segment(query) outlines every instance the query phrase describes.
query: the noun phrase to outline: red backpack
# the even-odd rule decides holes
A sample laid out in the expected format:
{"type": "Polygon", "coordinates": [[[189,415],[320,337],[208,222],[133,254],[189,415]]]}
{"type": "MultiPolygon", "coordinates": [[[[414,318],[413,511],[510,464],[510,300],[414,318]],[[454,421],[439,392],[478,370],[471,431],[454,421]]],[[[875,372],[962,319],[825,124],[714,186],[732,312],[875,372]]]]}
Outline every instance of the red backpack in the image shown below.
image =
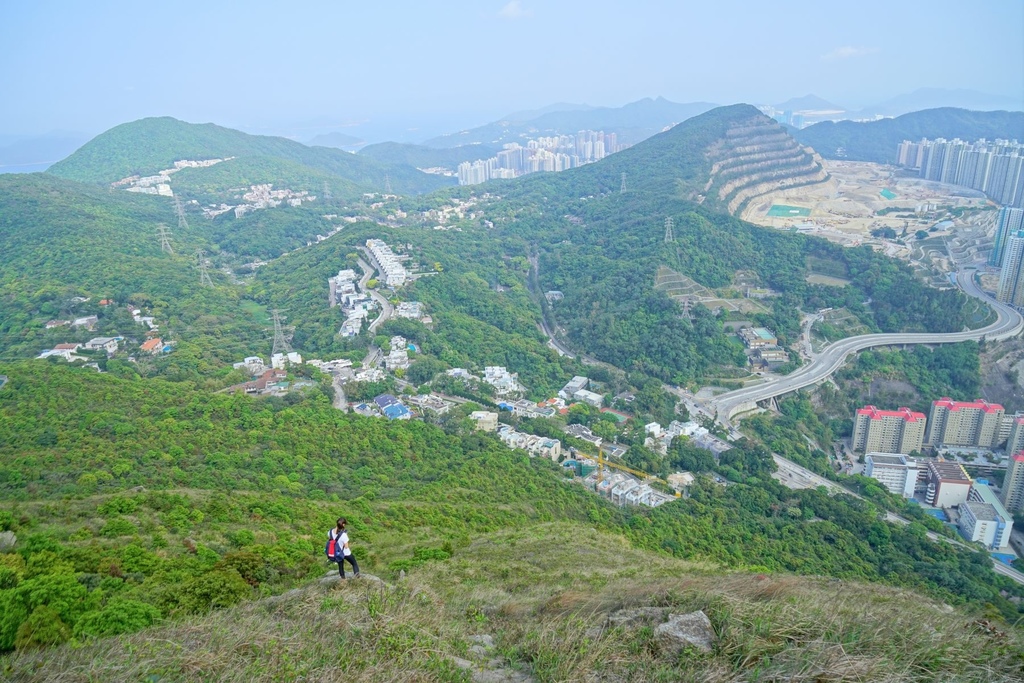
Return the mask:
{"type": "Polygon", "coordinates": [[[333,529],[329,534],[329,538],[325,547],[325,553],[329,560],[333,561],[337,561],[337,543],[338,539],[332,535],[334,531],[333,529]]]}

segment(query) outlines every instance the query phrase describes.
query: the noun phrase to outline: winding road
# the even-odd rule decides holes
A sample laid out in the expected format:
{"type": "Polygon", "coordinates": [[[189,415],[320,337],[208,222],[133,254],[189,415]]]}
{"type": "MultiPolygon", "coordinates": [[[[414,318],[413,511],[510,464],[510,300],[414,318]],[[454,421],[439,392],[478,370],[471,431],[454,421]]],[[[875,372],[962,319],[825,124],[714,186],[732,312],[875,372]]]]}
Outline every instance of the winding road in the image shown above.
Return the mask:
{"type": "Polygon", "coordinates": [[[840,340],[829,346],[809,363],[791,374],[766,383],[721,394],[705,403],[709,412],[727,427],[734,415],[755,409],[757,402],[775,397],[815,384],[825,379],[838,369],[849,355],[871,347],[913,344],[941,344],[983,339],[996,341],[1016,336],[1024,329],[1024,320],[1018,312],[1006,304],[999,303],[980,290],[974,279],[975,270],[971,268],[957,272],[957,283],[965,293],[985,302],[997,313],[997,319],[988,326],[974,330],[952,333],[897,333],[861,335],[840,340]]]}

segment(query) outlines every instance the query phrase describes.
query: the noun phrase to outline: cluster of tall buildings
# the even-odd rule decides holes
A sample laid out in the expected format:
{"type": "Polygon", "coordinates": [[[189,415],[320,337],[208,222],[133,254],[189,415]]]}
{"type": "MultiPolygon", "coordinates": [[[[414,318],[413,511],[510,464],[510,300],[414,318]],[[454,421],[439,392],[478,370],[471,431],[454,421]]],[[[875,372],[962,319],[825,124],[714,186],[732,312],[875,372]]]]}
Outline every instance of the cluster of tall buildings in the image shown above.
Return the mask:
{"type": "Polygon", "coordinates": [[[1019,307],[1024,306],[1024,208],[1002,207],[999,212],[994,238],[994,246],[989,261],[990,265],[999,266],[1001,270],[996,296],[998,301],[1019,307]]]}
{"type": "MultiPolygon", "coordinates": [[[[921,451],[924,446],[992,449],[1004,446],[1009,459],[1000,502],[1010,513],[1024,510],[1024,415],[1007,415],[1003,406],[980,399],[965,402],[944,397],[933,402],[929,416],[903,408],[896,410],[881,410],[871,405],[855,411],[853,449],[867,453],[865,474],[881,482],[891,491],[908,497],[913,494],[915,482],[927,486],[926,499],[932,505],[948,507],[967,500],[967,492],[973,485],[960,464],[951,462],[930,462],[927,467],[906,456],[921,451]]],[[[973,502],[989,506],[993,501],[980,499],[973,502]]],[[[976,513],[981,514],[988,509],[977,506],[976,513]]],[[[979,530],[986,520],[978,518],[979,530]]]]}
{"type": "Polygon", "coordinates": [[[903,407],[896,410],[882,410],[870,405],[855,411],[853,446],[856,451],[907,454],[921,451],[924,446],[956,446],[976,448],[994,448],[1004,443],[1011,447],[1024,448],[1024,416],[1006,415],[1004,406],[979,399],[970,402],[954,401],[946,396],[933,402],[929,416],[903,407]]]}
{"type": "Polygon", "coordinates": [[[606,134],[602,131],[585,130],[573,135],[564,135],[544,137],[529,140],[525,146],[515,143],[507,143],[496,156],[471,162],[463,162],[458,167],[459,185],[478,184],[492,179],[512,178],[531,173],[546,171],[557,172],[599,160],[621,149],[615,133],[606,134]]]}
{"type": "Polygon", "coordinates": [[[1007,206],[1024,207],[1024,145],[1016,141],[996,140],[992,142],[981,139],[973,143],[957,139],[949,140],[940,138],[933,140],[923,139],[919,142],[902,141],[897,147],[897,160],[899,165],[914,169],[919,169],[920,177],[929,180],[969,187],[983,192],[996,202],[1007,206]]]}
{"type": "Polygon", "coordinates": [[[922,413],[912,411],[904,406],[898,410],[881,410],[873,406],[869,405],[855,411],[853,447],[855,451],[906,454],[921,451],[924,442],[926,422],[926,416],[922,413]]]}

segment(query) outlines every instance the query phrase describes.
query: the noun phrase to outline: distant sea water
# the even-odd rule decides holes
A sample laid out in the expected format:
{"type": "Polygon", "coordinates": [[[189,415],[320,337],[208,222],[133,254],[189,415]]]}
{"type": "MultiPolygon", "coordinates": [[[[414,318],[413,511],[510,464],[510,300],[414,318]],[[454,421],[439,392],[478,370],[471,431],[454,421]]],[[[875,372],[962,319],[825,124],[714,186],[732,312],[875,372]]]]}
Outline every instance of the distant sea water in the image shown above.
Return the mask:
{"type": "Polygon", "coordinates": [[[24,165],[4,165],[0,164],[0,173],[27,173],[40,172],[44,171],[55,162],[50,161],[24,165]]]}

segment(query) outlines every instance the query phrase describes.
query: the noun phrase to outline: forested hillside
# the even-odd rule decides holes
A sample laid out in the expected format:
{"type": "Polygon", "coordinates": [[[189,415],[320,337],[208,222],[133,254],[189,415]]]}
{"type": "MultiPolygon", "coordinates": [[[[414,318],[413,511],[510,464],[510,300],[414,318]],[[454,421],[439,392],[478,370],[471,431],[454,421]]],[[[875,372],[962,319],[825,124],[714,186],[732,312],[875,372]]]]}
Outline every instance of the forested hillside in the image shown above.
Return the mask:
{"type": "Polygon", "coordinates": [[[952,108],[940,108],[913,112],[896,117],[867,122],[842,121],[818,123],[793,133],[799,141],[812,147],[825,158],[842,158],[880,163],[895,163],[898,144],[904,140],[918,141],[922,138],[958,138],[972,142],[980,138],[993,139],[1024,139],[1024,112],[991,111],[983,112],[952,108]],[[841,147],[844,151],[842,157],[836,153],[841,147]]]}
{"type": "MultiPolygon", "coordinates": [[[[305,390],[263,399],[211,391],[243,379],[227,362],[267,348],[266,311],[283,308],[294,331],[291,343],[303,353],[360,357],[400,333],[418,348],[404,378],[419,386],[453,366],[506,365],[540,399],[580,372],[635,390],[638,419],[673,420],[675,403],[659,382],[692,383],[744,360],[712,311],[697,303],[688,313],[653,284],[659,267],[668,267],[708,289],[728,289],[736,270],[748,270],[781,295],[753,318],[793,340],[802,310],[843,305],[872,330],[961,328],[961,295],[927,289],[902,265],[865,249],[844,249],[819,240],[756,228],[721,213],[719,201],[696,202],[713,169],[707,151],[734,126],[750,124],[752,108],[740,106],[709,113],[597,164],[561,174],[544,174],[480,188],[458,188],[430,198],[388,199],[382,210],[409,220],[354,221],[326,241],[296,249],[304,235],[328,225],[319,206],[275,209],[237,218],[197,219],[174,234],[175,255],[162,252],[154,228],[175,218],[168,198],[129,195],[44,175],[7,181],[0,212],[7,259],[2,268],[5,357],[24,356],[68,333],[41,329],[48,316],[88,314],[101,296],[144,303],[179,343],[172,352],[154,361],[97,360],[101,373],[52,360],[0,362],[0,424],[0,529],[17,535],[14,551],[0,555],[0,651],[32,648],[137,631],[165,621],[165,626],[306,583],[321,572],[322,532],[340,513],[350,517],[362,568],[393,580],[429,561],[445,565],[501,529],[544,535],[542,524],[565,522],[613,534],[635,548],[721,567],[874,581],[917,590],[1002,624],[1020,619],[1021,587],[993,573],[986,554],[928,540],[926,530],[945,533],[941,523],[875,487],[861,499],[813,489],[793,491],[774,481],[771,451],[795,443],[808,452],[800,425],[815,425],[808,405],[785,405],[789,422],[754,425],[759,440],[742,440],[718,459],[682,440],[661,456],[635,444],[627,463],[650,472],[688,469],[698,477],[685,496],[655,509],[619,508],[566,479],[566,469],[509,449],[492,435],[472,432],[470,402],[435,420],[391,423],[335,410],[330,378],[309,372],[305,390]],[[387,240],[419,278],[388,296],[422,302],[434,322],[397,320],[350,340],[339,339],[340,312],[327,306],[327,277],[357,265],[367,237],[387,240]],[[547,346],[541,322],[564,330],[575,347],[626,370],[625,375],[559,355],[547,346]],[[412,218],[472,197],[472,205],[440,231],[412,218]],[[807,284],[805,275],[822,266],[852,282],[845,288],[807,284]],[[205,248],[213,258],[213,286],[200,286],[193,255],[205,248]],[[270,257],[247,281],[231,272],[244,253],[270,257]],[[913,521],[900,527],[883,521],[884,510],[895,510],[913,521]],[[61,238],[78,246],[72,251],[46,249],[61,238]],[[674,240],[664,240],[664,218],[674,219],[674,240]],[[549,305],[543,292],[560,289],[565,298],[549,305]]],[[[92,335],[134,324],[111,313],[92,335]]],[[[351,383],[349,397],[369,398],[381,387],[351,383]]],[[[263,164],[251,156],[237,170],[259,172],[263,164]]],[[[274,172],[301,172],[289,162],[274,161],[274,172]]],[[[476,607],[464,613],[480,622],[491,617],[476,607]]],[[[516,657],[537,668],[535,656],[516,657]]]]}
{"type": "MultiPolygon", "coordinates": [[[[436,318],[435,329],[408,330],[425,355],[449,366],[504,365],[521,374],[528,389],[547,396],[577,370],[546,346],[540,319],[562,327],[575,347],[626,370],[676,383],[689,383],[745,362],[738,348],[724,337],[721,320],[697,303],[685,317],[679,304],[653,288],[657,270],[665,267],[710,290],[727,290],[736,270],[752,271],[766,286],[781,293],[752,317],[790,342],[799,331],[799,310],[844,306],[873,331],[962,329],[961,295],[929,289],[916,281],[906,267],[864,249],[843,249],[823,241],[756,228],[714,211],[724,204],[715,196],[694,204],[712,179],[711,149],[737,126],[763,125],[778,137],[777,126],[745,104],[703,114],[599,163],[557,174],[540,174],[490,185],[495,194],[481,204],[478,218],[456,231],[425,231],[421,225],[353,223],[329,241],[297,251],[260,269],[251,285],[219,272],[258,259],[273,259],[332,229],[319,203],[204,219],[192,213],[189,230],[178,231],[170,199],[101,190],[44,175],[6,179],[2,201],[8,258],[0,268],[6,298],[0,316],[5,335],[0,344],[15,355],[26,356],[65,340],[65,331],[41,329],[50,317],[88,314],[96,303],[71,306],[74,296],[151,304],[183,342],[196,345],[190,371],[173,376],[195,378],[200,368],[224,375],[223,362],[265,351],[267,310],[282,308],[295,328],[295,348],[310,354],[359,354],[374,341],[365,334],[349,342],[335,336],[343,320],[339,310],[327,308],[327,279],[343,267],[357,267],[350,255],[371,236],[406,245],[413,264],[428,272],[440,263],[441,272],[406,286],[402,299],[421,299],[436,318]],[[844,289],[806,283],[812,262],[853,283],[844,289]],[[200,288],[194,251],[207,249],[215,287],[200,288]],[[155,233],[159,222],[174,226],[175,255],[162,253],[155,233]],[[551,289],[563,291],[566,300],[548,307],[541,293],[551,289]],[[56,239],[75,242],[77,249],[51,253],[46,249],[56,239]],[[664,219],[675,222],[675,241],[664,243],[664,219]],[[627,192],[619,192],[622,172],[627,174],[627,192]]],[[[189,191],[208,192],[226,186],[237,172],[301,173],[308,167],[278,159],[265,168],[257,156],[179,173],[189,191]]],[[[408,211],[446,203],[445,197],[398,200],[408,211]]],[[[470,197],[476,189],[449,190],[453,197],[470,197]]]]}
{"type": "Polygon", "coordinates": [[[175,355],[155,361],[161,372],[182,379],[202,380],[224,372],[224,362],[239,357],[265,338],[266,320],[241,310],[239,291],[214,269],[212,287],[203,287],[199,282],[196,253],[198,249],[218,250],[213,236],[204,234],[210,226],[197,221],[190,230],[174,229],[172,253],[163,252],[156,232],[159,224],[177,225],[172,206],[167,198],[118,193],[41,174],[0,176],[0,240],[4,245],[4,258],[0,259],[0,354],[4,357],[30,357],[61,342],[83,342],[100,334],[142,339],[146,328],[133,321],[125,307],[128,303],[142,307],[157,320],[165,338],[179,342],[175,355]],[[71,319],[93,315],[101,317],[95,329],[44,328],[50,319],[71,319]],[[111,306],[100,305],[106,298],[117,302],[111,306]]]}
{"type": "MultiPolygon", "coordinates": [[[[132,175],[149,175],[172,167],[175,161],[236,157],[272,158],[308,167],[308,173],[318,172],[346,180],[368,191],[383,191],[387,175],[395,191],[407,193],[425,192],[452,184],[451,180],[422,173],[409,166],[398,164],[382,164],[329,147],[310,147],[282,138],[250,135],[211,124],[191,124],[168,117],[144,119],[120,125],[96,137],[67,158],[51,166],[47,172],[60,177],[86,182],[111,183],[132,175]]],[[[238,177],[236,184],[240,184],[245,173],[252,170],[236,166],[220,171],[222,179],[238,177]]],[[[213,169],[193,169],[196,174],[213,169]]]]}
{"type": "MultiPolygon", "coordinates": [[[[157,380],[132,380],[44,363],[0,364],[10,381],[0,392],[0,415],[7,427],[0,436],[0,528],[17,534],[16,553],[0,555],[0,650],[138,630],[162,618],[208,612],[260,594],[276,592],[318,573],[323,531],[339,513],[351,518],[362,568],[389,577],[429,560],[443,560],[481,535],[512,526],[522,532],[543,521],[580,521],[627,537],[634,546],[724,566],[874,580],[924,590],[947,601],[1015,619],[1020,609],[1007,599],[1021,588],[993,574],[985,554],[927,540],[923,530],[938,523],[909,507],[902,512],[920,520],[906,528],[879,521],[880,508],[873,503],[814,490],[790,491],[767,477],[774,466],[766,449],[742,443],[721,465],[739,480],[727,489],[702,476],[688,497],[654,509],[616,508],[578,486],[564,483],[564,474],[550,462],[510,451],[491,436],[471,433],[465,420],[451,419],[443,429],[422,423],[390,422],[339,413],[318,390],[297,402],[212,394],[157,380]]],[[[692,458],[687,449],[673,449],[672,459],[692,458]]],[[[690,460],[698,473],[718,467],[690,460]]]]}
{"type": "Polygon", "coordinates": [[[721,213],[722,203],[709,198],[701,204],[690,202],[711,184],[712,160],[708,151],[733,128],[767,120],[750,105],[734,105],[703,114],[601,162],[558,174],[536,174],[511,182],[492,183],[498,198],[487,209],[507,258],[539,256],[538,292],[559,289],[566,298],[550,308],[553,321],[566,328],[570,340],[580,349],[619,366],[648,373],[668,381],[685,384],[703,376],[715,366],[743,362],[736,348],[726,342],[720,322],[697,304],[687,320],[678,304],[653,288],[658,266],[669,267],[709,289],[727,288],[736,270],[752,270],[766,285],[782,294],[752,319],[773,329],[788,343],[799,333],[799,311],[846,306],[870,329],[880,331],[912,330],[953,331],[965,325],[962,294],[931,289],[917,281],[908,267],[864,248],[845,249],[825,241],[753,227],[721,213]],[[805,280],[812,263],[828,263],[831,270],[853,282],[847,288],[812,285],[805,280]],[[674,242],[664,243],[664,219],[674,219],[674,242]],[[622,172],[626,174],[627,192],[620,192],[622,172]]]}

